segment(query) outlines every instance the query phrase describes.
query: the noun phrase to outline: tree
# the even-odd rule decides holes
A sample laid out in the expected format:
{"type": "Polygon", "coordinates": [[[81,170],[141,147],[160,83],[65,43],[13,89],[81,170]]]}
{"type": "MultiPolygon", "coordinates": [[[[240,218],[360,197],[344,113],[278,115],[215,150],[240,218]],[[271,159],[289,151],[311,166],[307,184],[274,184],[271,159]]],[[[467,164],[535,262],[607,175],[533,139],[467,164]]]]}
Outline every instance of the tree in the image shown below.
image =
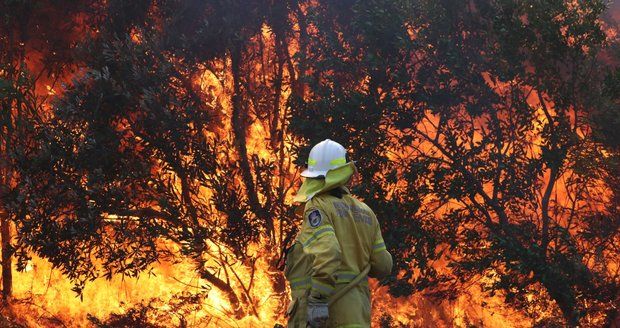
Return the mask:
{"type": "Polygon", "coordinates": [[[308,47],[313,66],[305,72],[309,93],[296,99],[290,128],[308,144],[329,136],[345,142],[356,158],[364,181],[354,189],[377,211],[385,226],[400,228],[385,230],[386,240],[396,254],[407,254],[396,262],[415,289],[426,289],[439,297],[448,297],[477,277],[490,295],[502,292],[507,301],[526,310],[533,303],[526,296],[542,292],[557,304],[567,325],[576,326],[584,319],[594,324],[613,303],[620,283],[611,268],[618,259],[618,217],[606,209],[613,173],[602,164],[611,149],[594,140],[588,116],[609,99],[609,91],[599,92],[607,65],[596,58],[606,41],[599,18],[605,9],[604,2],[590,1],[581,3],[551,2],[366,1],[351,3],[323,3],[312,8],[313,37],[308,47]],[[445,259],[448,265],[440,270],[432,259],[445,259]],[[609,226],[607,233],[590,233],[596,227],[609,226]],[[409,267],[413,258],[415,270],[409,267]]]}
{"type": "Polygon", "coordinates": [[[73,61],[70,55],[71,44],[76,38],[80,27],[74,20],[77,14],[83,11],[82,2],[76,2],[56,1],[53,5],[47,1],[1,1],[0,10],[3,14],[0,20],[0,191],[0,227],[2,243],[2,293],[4,301],[8,299],[12,292],[12,254],[14,250],[11,233],[13,222],[23,220],[28,213],[22,202],[23,196],[19,187],[19,180],[24,179],[20,170],[20,158],[34,152],[35,146],[33,139],[35,125],[41,122],[45,109],[45,104],[57,84],[63,80],[64,74],[70,71],[73,61]]]}
{"type": "MultiPolygon", "coordinates": [[[[19,222],[18,254],[22,266],[32,252],[50,261],[76,283],[75,290],[79,294],[89,280],[116,275],[137,276],[157,261],[182,256],[193,260],[201,277],[227,295],[237,319],[249,314],[258,316],[251,290],[258,256],[265,257],[274,269],[282,251],[256,255],[248,247],[259,242],[280,249],[292,231],[293,209],[284,202],[295,180],[289,177],[293,163],[284,155],[291,142],[285,138],[286,121],[285,96],[291,62],[287,44],[289,25],[286,6],[255,1],[247,3],[179,1],[150,2],[109,1],[94,7],[89,23],[97,29],[74,51],[85,67],[53,103],[50,119],[37,130],[37,153],[21,159],[20,171],[28,177],[19,184],[29,216],[19,222]],[[240,276],[231,268],[240,261],[251,270],[249,276],[240,276]],[[265,136],[247,136],[254,129],[264,131],[265,136]],[[230,127],[225,112],[225,103],[230,103],[230,127]],[[264,139],[270,143],[267,148],[255,149],[264,139]]],[[[274,286],[285,296],[282,276],[274,274],[274,286]]]]}

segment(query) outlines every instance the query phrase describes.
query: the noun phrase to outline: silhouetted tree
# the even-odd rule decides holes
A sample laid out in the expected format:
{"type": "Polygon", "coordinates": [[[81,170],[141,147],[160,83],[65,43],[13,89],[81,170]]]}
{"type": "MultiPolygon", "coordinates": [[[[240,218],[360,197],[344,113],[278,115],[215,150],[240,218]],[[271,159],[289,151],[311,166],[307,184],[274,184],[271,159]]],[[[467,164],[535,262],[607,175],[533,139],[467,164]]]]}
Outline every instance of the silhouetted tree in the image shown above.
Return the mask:
{"type": "Polygon", "coordinates": [[[20,167],[22,159],[28,157],[37,147],[33,139],[35,127],[42,122],[46,103],[51,97],[50,92],[62,82],[65,74],[72,70],[74,61],[71,55],[72,45],[77,39],[84,26],[80,26],[75,19],[80,14],[84,14],[84,9],[82,1],[0,1],[0,22],[0,227],[2,243],[2,290],[3,300],[9,298],[12,292],[12,255],[15,250],[11,237],[12,223],[22,221],[29,213],[23,202],[24,196],[20,187],[20,181],[28,178],[23,176],[20,167]]]}
{"type": "MultiPolygon", "coordinates": [[[[393,295],[407,295],[422,290],[443,300],[453,297],[476,278],[489,294],[500,292],[510,304],[528,311],[535,303],[555,303],[568,325],[576,325],[584,318],[596,324],[618,296],[618,274],[611,271],[618,255],[617,137],[618,74],[614,64],[597,55],[608,48],[601,16],[605,8],[603,1],[570,2],[502,1],[268,1],[112,0],[73,6],[63,2],[5,1],[2,42],[0,87],[2,106],[2,191],[3,222],[15,221],[18,233],[13,246],[22,269],[32,252],[50,261],[76,283],[78,293],[89,280],[116,275],[136,276],[161,259],[192,258],[201,277],[228,295],[235,317],[257,314],[252,286],[258,257],[266,258],[273,269],[283,252],[278,251],[295,230],[293,207],[286,203],[298,182],[296,175],[311,144],[327,137],[346,143],[362,175],[354,190],[378,213],[399,268],[389,282],[393,295]],[[35,96],[36,82],[23,70],[28,44],[39,37],[45,45],[46,72],[66,73],[66,62],[81,66],[53,101],[35,96]],[[75,36],[73,24],[30,24],[29,18],[44,14],[58,19],[79,17],[82,34],[75,36]],[[237,262],[250,269],[249,277],[239,277],[231,268],[237,262]],[[258,243],[268,250],[251,250],[258,243]]],[[[285,289],[281,274],[271,273],[281,297],[285,289]]],[[[3,235],[3,253],[12,251],[3,235]]]]}
{"type": "MultiPolygon", "coordinates": [[[[158,260],[182,255],[194,260],[200,276],[227,295],[237,318],[249,313],[257,314],[250,291],[255,276],[240,277],[229,269],[239,260],[254,271],[257,255],[247,248],[259,241],[279,251],[263,254],[274,268],[281,254],[280,247],[292,230],[293,209],[284,203],[294,180],[290,178],[292,163],[287,155],[290,142],[283,133],[286,127],[285,89],[294,77],[284,71],[291,63],[286,40],[291,37],[287,5],[259,1],[240,4],[230,2],[164,1],[109,1],[92,5],[93,13],[88,19],[94,30],[74,52],[84,67],[53,104],[50,119],[37,130],[38,153],[22,160],[21,171],[30,178],[20,181],[28,216],[18,224],[21,264],[25,263],[32,251],[51,262],[75,283],[78,294],[89,280],[116,275],[136,276],[158,260]],[[226,129],[222,105],[225,101],[230,103],[230,131],[226,129]],[[249,146],[267,141],[267,157],[249,146]],[[265,132],[260,136],[247,135],[256,125],[265,132]],[[233,291],[230,275],[243,287],[233,291]],[[179,252],[170,250],[171,245],[180,248],[179,252]]],[[[284,285],[280,275],[274,275],[274,286],[283,293],[284,285]]]]}
{"type": "MultiPolygon", "coordinates": [[[[609,182],[615,173],[604,166],[607,154],[615,151],[594,140],[588,116],[616,97],[611,89],[601,89],[604,74],[610,66],[596,57],[607,42],[600,17],[605,8],[604,1],[572,2],[501,1],[358,1],[321,4],[311,9],[312,35],[307,49],[311,68],[304,73],[309,92],[293,101],[292,130],[309,145],[327,136],[344,142],[355,156],[363,179],[354,190],[377,211],[399,268],[412,283],[410,291],[424,289],[439,297],[448,298],[477,276],[489,295],[501,291],[508,302],[527,309],[528,295],[544,293],[557,304],[568,325],[575,327],[586,314],[590,323],[600,319],[600,314],[612,306],[619,284],[618,274],[610,271],[620,254],[617,249],[619,217],[609,213],[605,191],[618,187],[609,182]],[[433,259],[440,258],[449,263],[439,273],[433,259]],[[606,232],[586,232],[598,226],[610,227],[606,232]]],[[[408,290],[397,283],[399,293],[408,290]]]]}

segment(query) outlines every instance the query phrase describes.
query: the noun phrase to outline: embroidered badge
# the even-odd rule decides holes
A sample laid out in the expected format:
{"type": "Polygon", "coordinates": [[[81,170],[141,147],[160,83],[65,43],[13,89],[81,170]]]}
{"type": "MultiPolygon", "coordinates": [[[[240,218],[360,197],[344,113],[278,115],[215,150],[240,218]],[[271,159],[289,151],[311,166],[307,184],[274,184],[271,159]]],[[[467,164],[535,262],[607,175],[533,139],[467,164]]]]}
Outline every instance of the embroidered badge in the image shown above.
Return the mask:
{"type": "Polygon", "coordinates": [[[310,226],[314,228],[319,226],[321,224],[322,218],[320,213],[319,210],[314,210],[309,213],[308,218],[310,226]]]}

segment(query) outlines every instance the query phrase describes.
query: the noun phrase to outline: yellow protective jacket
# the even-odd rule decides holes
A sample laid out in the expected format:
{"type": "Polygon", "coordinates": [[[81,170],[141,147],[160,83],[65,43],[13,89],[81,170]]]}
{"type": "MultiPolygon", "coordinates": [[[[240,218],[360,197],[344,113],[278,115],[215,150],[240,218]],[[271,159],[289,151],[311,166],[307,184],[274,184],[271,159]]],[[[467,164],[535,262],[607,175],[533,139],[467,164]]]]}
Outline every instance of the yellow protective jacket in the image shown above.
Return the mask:
{"type": "MultiPolygon", "coordinates": [[[[389,275],[392,268],[392,258],[385,245],[376,216],[368,206],[350,195],[346,188],[340,186],[338,192],[325,192],[311,198],[305,205],[303,223],[293,245],[287,253],[285,268],[285,274],[291,288],[292,300],[287,312],[289,320],[288,327],[306,327],[307,317],[307,300],[309,295],[326,301],[336,290],[344,287],[362,271],[366,265],[370,264],[371,268],[369,276],[379,278],[389,275]]],[[[329,318],[328,327],[352,328],[357,327],[370,327],[370,295],[366,279],[329,307],[329,318]]]]}

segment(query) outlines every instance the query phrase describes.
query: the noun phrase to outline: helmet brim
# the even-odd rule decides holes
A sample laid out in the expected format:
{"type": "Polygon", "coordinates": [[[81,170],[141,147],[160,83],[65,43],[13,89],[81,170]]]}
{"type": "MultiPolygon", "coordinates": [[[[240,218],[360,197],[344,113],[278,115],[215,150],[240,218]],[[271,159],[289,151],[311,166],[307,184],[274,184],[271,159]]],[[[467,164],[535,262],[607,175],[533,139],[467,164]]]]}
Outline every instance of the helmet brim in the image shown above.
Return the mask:
{"type": "Polygon", "coordinates": [[[302,178],[303,177],[310,178],[316,178],[321,176],[324,177],[327,173],[327,171],[311,171],[307,169],[301,173],[302,178]]]}
{"type": "Polygon", "coordinates": [[[329,169],[330,170],[310,171],[309,169],[305,169],[301,174],[302,177],[310,178],[325,177],[328,172],[331,171],[335,170],[348,165],[352,163],[355,165],[356,161],[351,161],[342,165],[329,169]]]}

